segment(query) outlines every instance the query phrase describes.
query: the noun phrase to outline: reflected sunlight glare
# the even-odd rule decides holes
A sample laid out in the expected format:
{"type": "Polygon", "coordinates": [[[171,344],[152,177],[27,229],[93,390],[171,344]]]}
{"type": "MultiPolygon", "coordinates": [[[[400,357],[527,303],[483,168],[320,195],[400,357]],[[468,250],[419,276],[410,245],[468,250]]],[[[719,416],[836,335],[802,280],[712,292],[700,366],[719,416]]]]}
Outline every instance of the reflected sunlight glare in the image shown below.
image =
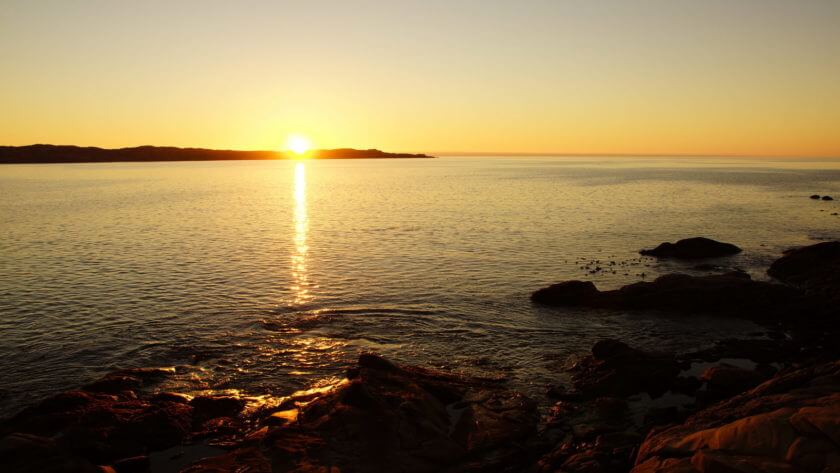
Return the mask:
{"type": "Polygon", "coordinates": [[[298,162],[295,166],[294,189],[294,246],[291,258],[292,262],[292,268],[294,300],[294,304],[301,304],[311,299],[308,288],[307,259],[308,246],[307,241],[309,225],[306,201],[306,184],[305,165],[298,162]]]}

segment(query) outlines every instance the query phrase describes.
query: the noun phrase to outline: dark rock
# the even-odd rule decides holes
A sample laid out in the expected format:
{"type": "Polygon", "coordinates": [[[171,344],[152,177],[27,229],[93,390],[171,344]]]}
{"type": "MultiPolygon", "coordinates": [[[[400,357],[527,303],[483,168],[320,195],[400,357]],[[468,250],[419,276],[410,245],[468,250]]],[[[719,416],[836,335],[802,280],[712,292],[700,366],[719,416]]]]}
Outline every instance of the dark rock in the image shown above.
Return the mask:
{"type": "Polygon", "coordinates": [[[822,196],[822,200],[825,201],[832,201],[834,200],[831,196],[825,195],[827,196],[822,196]]]}
{"type": "Polygon", "coordinates": [[[639,252],[643,255],[664,258],[689,259],[697,259],[727,256],[739,253],[742,251],[738,246],[729,243],[725,243],[702,237],[696,237],[680,240],[675,243],[663,243],[653,249],[644,249],[639,252]]]}
{"type": "Polygon", "coordinates": [[[777,374],[774,378],[747,392],[709,407],[690,416],[682,424],[652,432],[640,447],[632,473],[662,472],[794,472],[829,471],[837,466],[840,456],[840,373],[840,362],[837,361],[777,374]]]}
{"type": "MultiPolygon", "coordinates": [[[[229,472],[256,473],[271,473],[278,470],[273,470],[271,463],[266,457],[259,446],[247,446],[223,455],[207,458],[200,461],[180,471],[180,473],[225,473],[229,472]]],[[[328,467],[323,469],[313,469],[308,471],[317,472],[332,473],[335,471],[328,467]]],[[[301,468],[300,472],[307,471],[301,468]]]]}
{"type": "Polygon", "coordinates": [[[163,401],[151,402],[145,399],[139,399],[131,392],[110,393],[75,391],[60,394],[28,408],[11,418],[0,422],[0,435],[16,432],[54,438],[59,447],[94,464],[110,464],[120,459],[142,455],[152,450],[165,448],[179,444],[189,437],[193,423],[192,414],[193,408],[188,404],[163,401]]]}
{"type": "Polygon", "coordinates": [[[786,251],[784,256],[773,262],[767,272],[771,276],[783,282],[800,288],[811,294],[817,295],[831,301],[840,302],[840,241],[829,241],[786,251]]]}
{"type": "Polygon", "coordinates": [[[572,291],[575,297],[570,297],[566,287],[585,288],[592,284],[578,281],[563,283],[536,291],[531,297],[535,302],[556,306],[574,306],[640,310],[651,309],[685,313],[709,313],[731,315],[748,318],[771,320],[807,309],[802,297],[795,289],[781,285],[752,280],[747,274],[738,271],[722,274],[703,276],[694,276],[683,274],[671,274],[662,276],[651,282],[641,282],[628,285],[617,290],[599,291],[592,286],[593,292],[587,289],[585,297],[582,290],[572,291]]]}
{"type": "Polygon", "coordinates": [[[0,471],[13,473],[103,473],[101,469],[85,459],[60,446],[52,439],[21,433],[13,433],[0,438],[0,471]]]}
{"type": "Polygon", "coordinates": [[[395,371],[397,370],[396,366],[384,358],[374,353],[363,353],[359,355],[358,363],[359,367],[382,371],[395,371]]]}
{"type": "Polygon", "coordinates": [[[689,395],[694,395],[704,382],[695,377],[678,376],[671,384],[671,390],[674,392],[689,395]]]}
{"type": "Polygon", "coordinates": [[[245,400],[237,398],[225,396],[197,396],[188,403],[193,407],[195,419],[199,422],[217,417],[234,417],[240,413],[246,404],[245,400]]]}
{"type": "Polygon", "coordinates": [[[152,402],[164,402],[162,401],[188,404],[192,400],[191,396],[179,393],[169,392],[159,392],[151,397],[150,400],[152,402]]]}
{"type": "Polygon", "coordinates": [[[688,415],[688,411],[680,409],[675,406],[668,406],[670,407],[652,408],[645,412],[643,420],[643,424],[648,427],[673,424],[683,422],[688,415]]]}
{"type": "Polygon", "coordinates": [[[565,386],[561,385],[553,385],[548,387],[546,391],[546,395],[550,398],[555,399],[562,399],[567,393],[565,386]]]}
{"type": "Polygon", "coordinates": [[[118,438],[145,446],[152,450],[168,448],[176,445],[184,441],[191,430],[192,422],[192,407],[179,403],[162,402],[144,411],[116,430],[114,436],[118,438]]]}
{"type": "MultiPolygon", "coordinates": [[[[570,472],[626,472],[632,465],[634,452],[643,438],[635,431],[625,402],[621,399],[609,398],[598,398],[593,400],[583,400],[579,402],[558,402],[549,411],[542,437],[550,447],[538,460],[536,470],[540,472],[553,472],[557,471],[570,472]]],[[[515,471],[529,471],[523,468],[515,471]]]]}
{"type": "Polygon", "coordinates": [[[144,473],[148,471],[150,467],[150,461],[148,456],[142,455],[122,459],[116,462],[112,465],[116,473],[144,473]]]}
{"type": "Polygon", "coordinates": [[[693,267],[693,269],[703,271],[711,271],[723,269],[723,267],[717,265],[709,264],[698,264],[693,267]]]}
{"type": "Polygon", "coordinates": [[[651,352],[634,349],[617,340],[603,340],[593,346],[592,355],[581,360],[573,369],[573,382],[575,389],[588,397],[625,397],[641,392],[647,392],[653,397],[660,396],[670,389],[672,383],[677,377],[681,370],[680,366],[672,354],[651,352]]]}
{"type": "Polygon", "coordinates": [[[706,388],[704,400],[720,400],[741,393],[758,385],[768,378],[766,375],[753,370],[748,370],[723,363],[719,365],[708,368],[699,378],[706,382],[706,388]]]}
{"type": "Polygon", "coordinates": [[[134,391],[138,390],[147,384],[151,384],[160,381],[174,373],[174,368],[128,368],[109,373],[98,380],[83,387],[82,390],[90,392],[95,392],[112,393],[116,394],[125,391],[134,391]]]}
{"type": "MultiPolygon", "coordinates": [[[[521,443],[535,436],[538,417],[535,403],[516,393],[505,391],[496,383],[412,367],[398,366],[376,355],[366,354],[360,357],[357,374],[351,382],[345,382],[298,407],[294,422],[286,422],[271,428],[261,441],[260,456],[277,471],[328,471],[333,468],[343,471],[367,472],[392,471],[399,464],[399,470],[415,472],[452,471],[498,471],[522,461],[521,443]]],[[[226,464],[226,471],[232,471],[247,464],[236,459],[238,454],[244,462],[244,450],[236,450],[228,455],[201,461],[186,471],[212,471],[212,465],[226,464]]]]}
{"type": "Polygon", "coordinates": [[[822,197],[820,195],[816,194],[810,196],[810,199],[817,200],[818,200],[822,197]]]}
{"type": "Polygon", "coordinates": [[[609,339],[597,341],[592,347],[591,352],[594,359],[604,361],[620,357],[632,357],[640,352],[632,348],[619,340],[609,339]]]}
{"type": "Polygon", "coordinates": [[[747,359],[759,363],[771,363],[786,360],[795,359],[802,348],[798,344],[784,338],[778,339],[728,339],[717,341],[713,347],[683,355],[682,359],[697,361],[715,362],[723,358],[747,359]]]}
{"type": "Polygon", "coordinates": [[[116,374],[110,374],[94,382],[83,387],[85,391],[93,392],[112,393],[119,393],[123,391],[130,391],[140,389],[143,385],[142,379],[132,376],[116,374]]]}
{"type": "Polygon", "coordinates": [[[604,419],[622,419],[628,408],[627,402],[623,399],[610,397],[600,397],[595,400],[595,407],[599,416],[604,419]]]}
{"type": "Polygon", "coordinates": [[[583,305],[589,305],[601,294],[592,282],[571,280],[559,283],[538,290],[531,295],[531,300],[535,302],[554,305],[566,305],[570,306],[583,305]]]}

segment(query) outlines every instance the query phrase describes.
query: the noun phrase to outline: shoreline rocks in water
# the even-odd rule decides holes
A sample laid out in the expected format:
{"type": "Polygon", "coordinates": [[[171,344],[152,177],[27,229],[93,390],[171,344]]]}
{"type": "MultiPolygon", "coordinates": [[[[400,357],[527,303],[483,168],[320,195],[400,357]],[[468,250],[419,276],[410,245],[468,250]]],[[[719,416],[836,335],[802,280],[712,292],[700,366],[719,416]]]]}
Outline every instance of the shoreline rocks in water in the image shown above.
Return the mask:
{"type": "Polygon", "coordinates": [[[555,306],[640,310],[662,310],[681,313],[704,313],[723,314],[755,319],[766,319],[780,317],[803,306],[805,301],[796,289],[784,285],[752,280],[745,272],[730,272],[723,274],[696,276],[681,274],[668,274],[649,282],[634,283],[615,290],[599,291],[593,283],[586,281],[566,281],[537,290],[531,295],[531,300],[540,304],[555,306]]]}
{"type": "MultiPolygon", "coordinates": [[[[734,471],[807,471],[819,472],[840,458],[840,361],[784,369],[772,376],[720,363],[704,372],[702,381],[685,373],[691,365],[684,356],[640,350],[616,340],[603,340],[593,345],[591,353],[572,368],[573,391],[562,393],[541,422],[534,401],[505,388],[504,383],[394,364],[376,355],[363,353],[344,381],[329,387],[249,408],[241,398],[140,393],[123,390],[114,393],[73,391],[50,398],[0,423],[0,470],[21,472],[154,472],[156,453],[176,445],[207,449],[194,463],[165,470],[189,473],[300,471],[410,472],[581,471],[634,472],[715,471],[709,465],[728,465],[734,471]],[[697,399],[682,407],[660,407],[643,399],[669,399],[697,399]],[[722,397],[731,397],[713,405],[707,389],[722,397]],[[753,469],[736,469],[743,464],[753,469]]],[[[773,340],[763,340],[761,351],[772,350],[773,340]]]]}
{"type": "MultiPolygon", "coordinates": [[[[362,354],[343,380],[332,385],[279,398],[248,398],[155,392],[156,384],[174,372],[170,368],[121,370],[76,390],[53,396],[0,423],[0,471],[74,473],[136,473],[177,470],[182,473],[267,472],[493,472],[497,471],[670,473],[677,472],[836,472],[840,466],[840,361],[835,307],[828,318],[789,325],[790,331],[764,340],[724,340],[704,350],[678,354],[637,349],[617,340],[601,340],[570,369],[572,389],[558,387],[551,392],[556,401],[541,420],[535,401],[506,388],[504,380],[478,378],[395,364],[375,354],[362,354]],[[193,452],[180,459],[176,450],[193,452]]],[[[770,320],[766,314],[798,316],[799,290],[789,286],[753,281],[742,272],[711,276],[668,275],[649,283],[636,283],[615,291],[598,291],[591,282],[571,281],[538,291],[534,297],[555,303],[594,307],[654,308],[682,312],[706,309],[718,313],[735,311],[770,320]]],[[[837,241],[787,252],[769,272],[779,279],[837,300],[837,241]]]]}
{"type": "MultiPolygon", "coordinates": [[[[140,466],[135,471],[148,471],[150,454],[173,446],[206,442],[231,449],[221,455],[208,457],[180,471],[189,472],[250,471],[359,471],[366,472],[393,471],[397,467],[404,471],[430,472],[448,469],[455,471],[498,471],[523,461],[524,442],[534,439],[539,418],[535,403],[523,395],[505,389],[499,381],[471,378],[394,364],[376,355],[364,353],[344,381],[331,388],[247,410],[245,400],[233,397],[189,396],[161,393],[145,396],[121,383],[126,374],[114,373],[87,387],[97,391],[73,391],[60,394],[28,408],[0,424],[0,471],[118,472],[131,470],[126,465],[140,466]]],[[[139,388],[139,383],[131,382],[130,387],[139,388]]]]}
{"type": "Polygon", "coordinates": [[[652,249],[643,249],[638,252],[643,255],[663,258],[686,259],[700,259],[730,256],[741,252],[742,250],[734,244],[726,243],[703,237],[695,237],[677,241],[676,243],[665,242],[652,249]]]}

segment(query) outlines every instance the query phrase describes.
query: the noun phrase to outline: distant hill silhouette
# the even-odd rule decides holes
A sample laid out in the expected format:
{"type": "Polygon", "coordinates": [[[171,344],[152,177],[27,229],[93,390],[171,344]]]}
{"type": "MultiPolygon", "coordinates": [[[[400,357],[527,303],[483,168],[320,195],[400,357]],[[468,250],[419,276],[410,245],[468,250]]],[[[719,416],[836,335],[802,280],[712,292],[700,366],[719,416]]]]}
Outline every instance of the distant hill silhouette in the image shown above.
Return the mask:
{"type": "MultiPolygon", "coordinates": [[[[295,158],[294,154],[278,151],[245,151],[146,146],[114,149],[106,149],[95,147],[83,147],[67,145],[55,145],[37,144],[26,146],[0,146],[0,164],[43,163],[119,162],[178,161],[252,160],[266,160],[295,158]]],[[[366,159],[405,158],[432,158],[424,154],[390,153],[375,149],[361,150],[346,148],[335,149],[313,150],[305,155],[310,158],[321,159],[366,159]]]]}

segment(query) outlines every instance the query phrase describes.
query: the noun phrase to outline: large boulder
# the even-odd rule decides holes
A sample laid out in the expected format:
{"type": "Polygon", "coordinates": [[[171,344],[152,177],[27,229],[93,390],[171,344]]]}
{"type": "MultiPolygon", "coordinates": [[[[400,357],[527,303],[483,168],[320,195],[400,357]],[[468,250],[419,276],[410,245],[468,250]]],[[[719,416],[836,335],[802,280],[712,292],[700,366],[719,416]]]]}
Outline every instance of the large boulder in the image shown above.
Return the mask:
{"type": "Polygon", "coordinates": [[[662,258],[689,259],[697,259],[721,257],[733,255],[742,252],[740,248],[733,244],[721,242],[707,238],[701,237],[697,237],[680,240],[675,243],[665,242],[653,249],[646,249],[640,250],[640,254],[662,258]]]}
{"type": "Polygon", "coordinates": [[[681,424],[652,432],[640,447],[633,473],[674,472],[820,472],[835,471],[840,465],[840,360],[778,374],[772,379],[745,393],[697,412],[681,424]]]}
{"type": "Polygon", "coordinates": [[[614,309],[659,310],[684,313],[721,313],[756,319],[771,319],[806,308],[805,303],[797,290],[786,286],[753,280],[745,272],[732,272],[718,275],[696,276],[681,274],[669,274],[660,277],[651,282],[639,282],[625,286],[617,290],[599,291],[589,282],[569,281],[538,290],[530,298],[535,302],[552,306],[595,307],[614,309]]]}
{"type": "Polygon", "coordinates": [[[840,302],[840,241],[829,241],[786,251],[784,255],[773,263],[767,271],[769,275],[783,282],[800,288],[811,294],[826,298],[831,301],[840,302]]]}

